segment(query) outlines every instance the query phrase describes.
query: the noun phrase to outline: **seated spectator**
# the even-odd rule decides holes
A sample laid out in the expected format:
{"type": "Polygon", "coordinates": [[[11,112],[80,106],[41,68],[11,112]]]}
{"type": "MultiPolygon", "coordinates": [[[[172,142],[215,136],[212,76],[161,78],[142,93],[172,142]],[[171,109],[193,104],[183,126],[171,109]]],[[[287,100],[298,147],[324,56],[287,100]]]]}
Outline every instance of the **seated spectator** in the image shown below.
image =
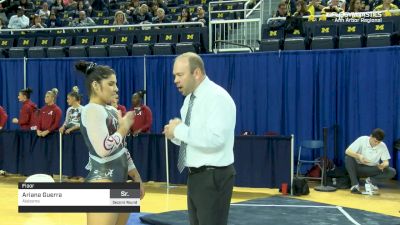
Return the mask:
{"type": "Polygon", "coordinates": [[[18,124],[22,130],[27,130],[36,129],[35,117],[34,113],[37,111],[37,107],[35,103],[34,103],[30,100],[30,96],[32,92],[32,89],[28,88],[24,89],[23,89],[19,92],[18,97],[19,102],[22,102],[22,106],[19,113],[19,118],[13,118],[11,123],[18,124]]]}
{"type": "Polygon", "coordinates": [[[296,11],[293,15],[294,17],[298,17],[309,16],[310,14],[311,13],[307,10],[305,2],[302,0],[298,0],[296,3],[296,11]]]}
{"type": "Polygon", "coordinates": [[[127,15],[135,17],[133,16],[136,16],[138,14],[139,14],[140,7],[140,3],[139,0],[131,0],[126,6],[126,11],[127,15]]]}
{"type": "Polygon", "coordinates": [[[169,18],[165,15],[165,13],[164,9],[160,8],[158,8],[157,11],[157,16],[152,18],[154,19],[151,21],[154,23],[169,23],[171,22],[169,18]]]}
{"type": "Polygon", "coordinates": [[[132,96],[131,103],[132,101],[132,107],[131,111],[133,111],[135,115],[135,121],[132,126],[131,128],[131,132],[133,135],[137,135],[140,133],[150,133],[150,131],[152,124],[152,113],[149,107],[145,105],[144,106],[142,102],[144,95],[147,93],[143,90],[135,93],[132,96]]]}
{"type": "Polygon", "coordinates": [[[310,0],[308,5],[307,6],[307,11],[311,12],[310,13],[310,15],[315,15],[317,11],[318,12],[321,12],[322,10],[325,6],[323,5],[322,4],[320,0],[310,0]]]}
{"type": "Polygon", "coordinates": [[[77,18],[72,22],[72,26],[78,27],[85,26],[94,26],[96,25],[94,21],[89,17],[87,17],[85,11],[80,11],[79,14],[79,18],[77,18]]]}
{"type": "Polygon", "coordinates": [[[51,11],[53,11],[59,13],[64,11],[64,7],[63,2],[62,0],[56,0],[56,1],[51,7],[51,11]]]}
{"type": "Polygon", "coordinates": [[[285,2],[280,2],[282,3],[279,3],[277,12],[275,13],[274,17],[286,17],[290,15],[290,14],[287,9],[287,6],[285,2]]]}
{"type": "Polygon", "coordinates": [[[200,7],[197,7],[197,17],[195,17],[191,20],[194,22],[202,22],[206,27],[208,24],[208,17],[207,19],[205,11],[202,6],[198,6],[200,7]]]}
{"type": "Polygon", "coordinates": [[[2,20],[3,24],[4,27],[4,23],[8,21],[7,14],[6,15],[7,10],[9,7],[9,2],[4,0],[0,1],[0,19],[2,20]]]}
{"type": "Polygon", "coordinates": [[[5,127],[8,117],[8,116],[6,112],[3,108],[3,107],[0,106],[0,130],[1,130],[5,127]]]}
{"type": "Polygon", "coordinates": [[[77,2],[74,0],[63,0],[64,10],[68,10],[67,11],[75,9],[77,6],[77,2]]]}
{"type": "Polygon", "coordinates": [[[113,25],[128,25],[129,23],[126,18],[125,13],[121,11],[118,11],[115,13],[113,25]]]}
{"type": "Polygon", "coordinates": [[[347,11],[352,12],[362,12],[366,11],[362,8],[361,0],[351,0],[349,6],[349,10],[347,11]]]}
{"type": "Polygon", "coordinates": [[[48,18],[50,14],[50,10],[49,9],[48,4],[47,2],[43,2],[42,7],[42,8],[37,11],[36,14],[38,14],[41,18],[45,20],[48,19],[48,18]]]}
{"type": "Polygon", "coordinates": [[[112,106],[118,110],[121,114],[122,118],[126,113],[127,111],[125,106],[119,104],[119,96],[117,95],[113,100],[111,103],[111,107],[112,106]]]}
{"type": "MultiPolygon", "coordinates": [[[[380,11],[393,10],[397,10],[398,8],[398,6],[397,6],[393,4],[392,5],[392,0],[383,0],[381,5],[379,5],[373,9],[375,10],[373,11],[380,11]]],[[[390,15],[396,16],[400,14],[398,13],[393,13],[387,12],[389,13],[385,13],[385,16],[392,16],[390,15]]]]}
{"type": "Polygon", "coordinates": [[[185,8],[182,8],[181,14],[179,18],[178,22],[191,22],[192,18],[191,20],[191,15],[188,9],[189,8],[183,7],[185,8]]]}
{"type": "Polygon", "coordinates": [[[24,15],[25,11],[24,8],[20,7],[18,7],[17,15],[13,15],[10,19],[9,21],[8,28],[15,29],[21,29],[29,27],[29,19],[28,17],[24,15]]]}
{"type": "Polygon", "coordinates": [[[67,95],[67,102],[70,107],[67,110],[64,124],[63,124],[59,130],[61,134],[69,134],[74,131],[80,129],[81,115],[81,114],[83,107],[80,103],[81,101],[81,96],[79,93],[79,88],[76,86],[74,86],[72,91],[67,95]]]}
{"type": "Polygon", "coordinates": [[[169,9],[167,5],[164,0],[153,0],[154,3],[155,1],[158,5],[158,8],[163,8],[165,12],[165,14],[169,14],[169,9]]]}
{"type": "Polygon", "coordinates": [[[323,8],[321,12],[321,14],[332,13],[337,13],[344,12],[343,7],[342,9],[339,5],[339,0],[331,0],[330,4],[326,7],[323,8]]]}
{"type": "Polygon", "coordinates": [[[142,4],[140,7],[139,12],[135,17],[134,15],[134,22],[138,24],[141,23],[147,22],[151,22],[152,18],[150,13],[148,12],[149,10],[148,6],[146,4],[142,4]]]}
{"type": "Polygon", "coordinates": [[[59,17],[58,17],[56,12],[52,11],[49,18],[46,22],[46,26],[49,28],[61,27],[63,26],[61,21],[59,17]]]}
{"type": "Polygon", "coordinates": [[[77,5],[75,10],[73,10],[73,16],[74,18],[78,18],[79,17],[79,13],[82,11],[83,11],[87,14],[85,15],[90,15],[91,13],[91,11],[89,11],[88,7],[85,5],[83,1],[79,1],[78,0],[77,5]]]}
{"type": "Polygon", "coordinates": [[[396,169],[389,167],[389,159],[391,158],[387,147],[383,141],[385,135],[383,130],[379,128],[373,130],[370,136],[361,136],[346,149],[345,164],[346,169],[350,177],[352,187],[351,188],[351,193],[361,194],[359,183],[359,178],[367,178],[365,182],[371,185],[373,191],[377,191],[378,189],[375,182],[378,180],[389,180],[396,175],[396,169]]]}
{"type": "Polygon", "coordinates": [[[58,93],[58,89],[54,88],[53,89],[47,92],[45,96],[45,103],[46,105],[40,109],[40,112],[37,125],[37,135],[41,137],[45,137],[46,136],[51,132],[58,130],[60,121],[62,116],[62,112],[61,110],[55,103],[56,98],[58,93]]]}
{"type": "Polygon", "coordinates": [[[9,2],[13,2],[10,6],[7,11],[7,14],[13,14],[17,13],[19,7],[22,7],[25,11],[30,12],[32,12],[35,8],[32,2],[29,1],[31,0],[22,0],[18,1],[11,1],[9,2]]]}
{"type": "Polygon", "coordinates": [[[42,23],[42,19],[39,15],[35,14],[33,17],[32,24],[31,28],[46,28],[47,26],[46,24],[42,23]]]}
{"type": "Polygon", "coordinates": [[[153,18],[157,16],[157,12],[158,8],[159,8],[158,3],[153,1],[153,3],[152,1],[149,5],[150,9],[150,14],[151,14],[153,18]]]}

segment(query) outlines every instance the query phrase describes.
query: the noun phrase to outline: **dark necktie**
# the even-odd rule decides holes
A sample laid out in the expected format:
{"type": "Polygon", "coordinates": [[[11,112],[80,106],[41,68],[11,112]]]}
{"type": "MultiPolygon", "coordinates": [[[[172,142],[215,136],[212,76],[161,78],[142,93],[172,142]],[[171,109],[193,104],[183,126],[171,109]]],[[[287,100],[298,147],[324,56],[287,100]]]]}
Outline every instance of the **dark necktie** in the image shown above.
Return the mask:
{"type": "MultiPolygon", "coordinates": [[[[184,170],[185,166],[186,156],[186,152],[187,144],[183,142],[182,142],[180,146],[178,162],[177,166],[180,173],[184,170]]],[[[193,104],[195,97],[195,96],[192,92],[190,99],[188,109],[185,120],[185,124],[188,126],[190,126],[191,111],[192,111],[193,104]]]]}

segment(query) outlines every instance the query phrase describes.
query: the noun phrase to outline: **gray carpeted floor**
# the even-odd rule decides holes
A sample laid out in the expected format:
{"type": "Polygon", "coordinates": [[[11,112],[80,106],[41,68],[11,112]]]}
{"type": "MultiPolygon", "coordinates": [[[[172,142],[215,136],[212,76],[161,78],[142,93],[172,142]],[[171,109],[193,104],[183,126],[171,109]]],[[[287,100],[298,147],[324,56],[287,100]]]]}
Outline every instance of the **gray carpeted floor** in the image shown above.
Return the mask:
{"type": "MultiPolygon", "coordinates": [[[[230,210],[229,221],[229,225],[264,225],[268,224],[279,225],[306,225],[310,224],[315,225],[400,225],[400,218],[359,210],[347,208],[340,209],[335,206],[285,197],[274,196],[276,197],[265,198],[247,201],[232,205],[230,210]]],[[[187,211],[173,211],[165,213],[145,215],[140,218],[145,224],[170,225],[189,225],[188,220],[187,211]]]]}

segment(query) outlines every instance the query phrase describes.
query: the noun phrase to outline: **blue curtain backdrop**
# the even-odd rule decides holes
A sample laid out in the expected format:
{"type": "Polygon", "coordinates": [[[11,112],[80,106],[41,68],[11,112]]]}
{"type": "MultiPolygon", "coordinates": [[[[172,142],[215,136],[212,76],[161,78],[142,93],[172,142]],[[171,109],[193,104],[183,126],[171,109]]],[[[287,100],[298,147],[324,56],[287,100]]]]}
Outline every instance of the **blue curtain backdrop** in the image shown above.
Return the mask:
{"type": "MultiPolygon", "coordinates": [[[[237,110],[236,134],[248,129],[259,135],[272,131],[285,135],[295,134],[296,146],[300,141],[308,139],[322,139],[322,127],[329,127],[329,157],[333,158],[333,126],[338,125],[339,157],[343,159],[345,148],[360,135],[369,135],[373,128],[380,127],[388,134],[385,141],[392,155],[393,141],[399,137],[400,119],[399,115],[400,103],[398,99],[400,84],[398,76],[399,66],[399,47],[380,48],[315,51],[299,51],[274,53],[232,54],[208,55],[203,56],[208,76],[217,83],[226,88],[236,102],[237,110]]],[[[143,57],[111,58],[91,59],[99,63],[110,65],[116,70],[120,92],[121,103],[130,107],[130,97],[133,92],[143,88],[143,74],[146,69],[147,102],[153,113],[153,132],[160,133],[168,120],[178,116],[183,99],[173,83],[172,69],[174,56],[147,56],[143,57]]],[[[60,91],[58,103],[62,109],[66,109],[65,96],[76,83],[84,91],[82,77],[76,75],[72,66],[77,59],[64,58],[60,59],[28,60],[28,85],[36,90],[33,100],[42,106],[45,92],[56,86],[60,91]]],[[[1,76],[2,96],[0,104],[5,105],[12,117],[16,116],[19,108],[15,91],[20,89],[22,80],[13,81],[22,69],[22,61],[1,60],[1,76]],[[8,79],[7,84],[3,83],[8,79]]],[[[309,153],[306,157],[313,158],[313,154],[309,153]]]]}

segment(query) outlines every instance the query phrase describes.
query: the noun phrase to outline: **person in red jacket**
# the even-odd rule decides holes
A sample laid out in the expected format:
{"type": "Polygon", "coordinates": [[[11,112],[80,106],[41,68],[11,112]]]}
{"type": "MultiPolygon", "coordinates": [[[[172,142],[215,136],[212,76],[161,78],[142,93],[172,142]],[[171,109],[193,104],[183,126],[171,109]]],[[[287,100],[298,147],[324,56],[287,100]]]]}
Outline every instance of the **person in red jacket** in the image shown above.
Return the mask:
{"type": "Polygon", "coordinates": [[[132,126],[131,128],[131,132],[133,135],[137,135],[140,133],[150,133],[150,131],[152,124],[152,113],[149,107],[145,105],[142,104],[143,97],[146,92],[144,90],[136,92],[132,96],[132,107],[131,111],[133,111],[135,115],[135,122],[132,126]]]}
{"type": "Polygon", "coordinates": [[[19,91],[18,100],[23,103],[22,107],[21,107],[19,115],[19,119],[15,118],[12,119],[12,123],[16,124],[20,124],[19,125],[22,130],[29,130],[33,127],[35,126],[34,119],[34,114],[37,109],[37,106],[30,100],[30,96],[32,92],[32,89],[28,88],[24,89],[23,88],[20,92],[19,91]]]}
{"type": "Polygon", "coordinates": [[[0,106],[0,130],[2,130],[4,128],[7,121],[8,116],[5,110],[0,106]]]}
{"type": "Polygon", "coordinates": [[[113,107],[117,109],[117,110],[121,112],[121,116],[123,117],[126,113],[126,111],[127,111],[125,106],[119,104],[119,96],[117,95],[114,99],[111,104],[112,104],[113,107]]]}
{"type": "Polygon", "coordinates": [[[55,104],[55,100],[59,91],[55,88],[53,88],[53,89],[47,92],[45,96],[45,101],[46,105],[40,109],[40,112],[38,120],[37,129],[37,135],[43,137],[47,135],[51,132],[58,130],[60,126],[60,121],[62,116],[62,112],[60,108],[55,104]]]}

